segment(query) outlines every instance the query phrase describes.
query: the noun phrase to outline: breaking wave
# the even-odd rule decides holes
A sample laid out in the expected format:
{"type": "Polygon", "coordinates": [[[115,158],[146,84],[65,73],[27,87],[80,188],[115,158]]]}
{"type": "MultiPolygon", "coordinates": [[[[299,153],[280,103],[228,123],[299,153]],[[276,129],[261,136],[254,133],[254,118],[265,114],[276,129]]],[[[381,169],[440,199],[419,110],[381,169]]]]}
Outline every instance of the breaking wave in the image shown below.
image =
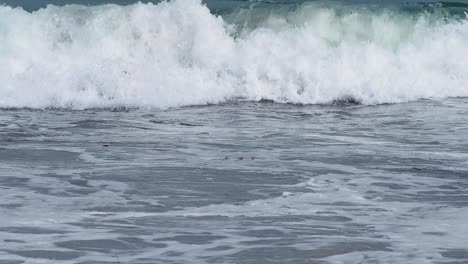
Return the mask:
{"type": "Polygon", "coordinates": [[[371,10],[363,7],[345,8],[316,4],[305,4],[293,10],[259,15],[253,9],[244,9],[220,16],[215,15],[198,0],[175,0],[154,5],[140,3],[128,6],[108,5],[89,7],[74,5],[60,7],[50,6],[31,13],[19,8],[0,6],[0,107],[25,107],[36,108],[59,107],[79,109],[98,107],[122,107],[163,108],[223,102],[229,100],[270,100],[283,103],[324,104],[347,99],[364,104],[397,103],[427,98],[468,97],[468,20],[424,11],[413,13],[394,10],[371,10]]]}

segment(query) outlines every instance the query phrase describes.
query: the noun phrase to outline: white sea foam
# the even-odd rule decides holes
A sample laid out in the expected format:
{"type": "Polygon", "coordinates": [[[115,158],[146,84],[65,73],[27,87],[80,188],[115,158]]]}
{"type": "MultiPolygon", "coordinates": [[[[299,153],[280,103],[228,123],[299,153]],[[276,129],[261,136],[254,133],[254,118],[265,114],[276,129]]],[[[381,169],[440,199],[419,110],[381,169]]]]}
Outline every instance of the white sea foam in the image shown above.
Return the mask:
{"type": "MultiPolygon", "coordinates": [[[[271,15],[256,23],[254,27],[238,28],[225,18],[215,16],[198,0],[176,0],[155,5],[141,3],[128,6],[106,5],[94,7],[73,6],[59,7],[49,6],[33,13],[7,7],[0,7],[0,107],[67,107],[79,109],[94,107],[136,107],[163,108],[199,104],[216,103],[238,98],[249,100],[267,99],[282,102],[312,104],[352,98],[365,104],[395,103],[427,98],[468,97],[468,22],[464,20],[451,20],[435,19],[429,14],[404,14],[396,12],[356,10],[352,12],[339,12],[335,9],[311,5],[304,6],[291,13],[271,15]]],[[[237,13],[238,18],[248,11],[237,13]]]]}

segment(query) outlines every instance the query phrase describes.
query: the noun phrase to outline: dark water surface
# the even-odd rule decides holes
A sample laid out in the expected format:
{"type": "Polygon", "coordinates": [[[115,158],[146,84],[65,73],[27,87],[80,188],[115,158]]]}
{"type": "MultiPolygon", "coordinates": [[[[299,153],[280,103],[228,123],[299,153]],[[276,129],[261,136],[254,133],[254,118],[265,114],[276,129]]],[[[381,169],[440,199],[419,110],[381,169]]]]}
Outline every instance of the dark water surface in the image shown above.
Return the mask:
{"type": "Polygon", "coordinates": [[[269,103],[238,103],[181,108],[162,111],[137,110],[125,111],[97,110],[74,111],[58,110],[0,110],[0,263],[256,263],[468,263],[468,99],[448,99],[438,101],[424,100],[410,103],[373,106],[303,106],[269,103]]]}
{"type": "MultiPolygon", "coordinates": [[[[435,0],[346,0],[337,0],[333,1],[315,0],[202,0],[213,13],[220,13],[220,14],[242,8],[258,8],[275,9],[283,6],[296,6],[309,3],[329,3],[333,4],[370,5],[380,7],[398,6],[406,8],[420,8],[429,6],[443,8],[449,10],[468,11],[468,0],[445,1],[435,0]]],[[[0,0],[0,5],[4,5],[14,7],[19,7],[31,12],[42,8],[46,8],[49,5],[59,6],[72,5],[80,5],[91,6],[111,4],[122,5],[131,5],[137,3],[150,3],[157,4],[165,1],[157,0],[0,0]]]]}

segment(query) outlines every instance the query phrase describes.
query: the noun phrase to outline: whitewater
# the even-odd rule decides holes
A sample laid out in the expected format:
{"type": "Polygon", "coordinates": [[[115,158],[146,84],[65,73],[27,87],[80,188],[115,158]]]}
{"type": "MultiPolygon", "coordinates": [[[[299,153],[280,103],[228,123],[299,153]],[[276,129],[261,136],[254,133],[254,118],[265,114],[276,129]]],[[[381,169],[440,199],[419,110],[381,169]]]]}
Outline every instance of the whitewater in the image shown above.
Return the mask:
{"type": "Polygon", "coordinates": [[[50,108],[83,109],[96,108],[130,108],[163,109],[182,106],[214,104],[223,102],[268,100],[280,103],[307,104],[330,104],[338,102],[350,102],[368,105],[409,102],[421,99],[437,99],[468,96],[468,22],[466,14],[453,15],[440,11],[430,12],[426,10],[408,11],[391,8],[376,9],[368,6],[350,6],[317,2],[304,3],[291,8],[273,10],[246,8],[217,14],[212,12],[198,0],[177,0],[155,4],[138,3],[125,6],[111,4],[93,6],[69,5],[60,7],[51,5],[29,13],[20,7],[0,6],[0,108],[50,108]]]}
{"type": "Polygon", "coordinates": [[[280,0],[177,0],[148,3],[123,0],[0,0],[0,264],[214,264],[468,264],[468,2],[417,2],[413,0],[342,0],[338,1],[280,0]]]}

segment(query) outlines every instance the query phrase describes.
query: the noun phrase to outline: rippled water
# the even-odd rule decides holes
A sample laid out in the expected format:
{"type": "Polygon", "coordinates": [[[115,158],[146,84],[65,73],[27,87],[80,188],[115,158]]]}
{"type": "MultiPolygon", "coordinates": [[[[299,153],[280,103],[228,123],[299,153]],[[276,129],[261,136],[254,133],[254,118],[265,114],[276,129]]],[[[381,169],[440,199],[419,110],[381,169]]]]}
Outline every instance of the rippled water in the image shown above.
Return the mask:
{"type": "Polygon", "coordinates": [[[373,106],[338,105],[334,106],[302,106],[268,103],[233,103],[156,111],[137,110],[125,111],[96,110],[76,111],[54,110],[0,110],[0,263],[321,263],[468,263],[468,99],[449,99],[441,101],[420,100],[414,103],[373,106]]]}

